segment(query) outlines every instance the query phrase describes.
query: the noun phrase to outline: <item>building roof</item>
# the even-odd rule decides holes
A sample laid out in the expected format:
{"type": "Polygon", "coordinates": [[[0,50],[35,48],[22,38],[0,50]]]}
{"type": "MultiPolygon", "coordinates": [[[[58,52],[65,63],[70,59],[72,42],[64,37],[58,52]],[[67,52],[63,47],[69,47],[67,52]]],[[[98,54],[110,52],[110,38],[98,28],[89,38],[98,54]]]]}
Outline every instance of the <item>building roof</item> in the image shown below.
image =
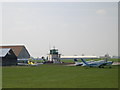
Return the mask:
{"type": "Polygon", "coordinates": [[[0,48],[0,57],[5,57],[10,50],[10,48],[0,48]]]}
{"type": "Polygon", "coordinates": [[[17,57],[24,46],[25,47],[24,45],[13,45],[11,46],[0,46],[0,48],[11,48],[17,57]]]}
{"type": "Polygon", "coordinates": [[[61,58],[98,58],[98,56],[61,56],[61,58]]]}

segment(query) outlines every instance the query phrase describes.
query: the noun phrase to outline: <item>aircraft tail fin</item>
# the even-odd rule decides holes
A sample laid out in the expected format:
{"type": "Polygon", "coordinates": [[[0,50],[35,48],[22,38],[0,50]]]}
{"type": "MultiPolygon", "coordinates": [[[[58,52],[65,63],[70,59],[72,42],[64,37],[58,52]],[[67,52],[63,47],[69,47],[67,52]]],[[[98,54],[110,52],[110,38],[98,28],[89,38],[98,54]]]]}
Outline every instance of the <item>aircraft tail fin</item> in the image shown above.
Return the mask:
{"type": "Polygon", "coordinates": [[[82,58],[81,57],[82,62],[88,66],[91,66],[82,58]]]}

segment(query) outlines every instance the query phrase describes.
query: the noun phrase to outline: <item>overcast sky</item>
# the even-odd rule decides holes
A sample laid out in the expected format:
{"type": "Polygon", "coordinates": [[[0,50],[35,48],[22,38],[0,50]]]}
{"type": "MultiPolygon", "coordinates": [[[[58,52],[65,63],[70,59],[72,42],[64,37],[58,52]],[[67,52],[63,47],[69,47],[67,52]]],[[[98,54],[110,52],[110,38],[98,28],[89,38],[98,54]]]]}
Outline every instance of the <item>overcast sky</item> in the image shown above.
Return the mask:
{"type": "MultiPolygon", "coordinates": [[[[46,3],[40,2],[36,3],[34,2],[28,3],[22,2],[24,3],[14,3],[10,2],[12,3],[3,3],[2,6],[2,44],[24,44],[27,48],[31,55],[32,56],[37,57],[46,56],[47,53],[48,55],[49,48],[54,46],[59,49],[59,52],[64,55],[83,55],[81,54],[90,55],[103,55],[107,53],[111,55],[118,55],[118,11],[117,2],[85,2],[44,2],[46,3]]],[[[0,15],[1,18],[1,13],[0,15]]],[[[1,8],[0,11],[1,12],[1,8]]]]}

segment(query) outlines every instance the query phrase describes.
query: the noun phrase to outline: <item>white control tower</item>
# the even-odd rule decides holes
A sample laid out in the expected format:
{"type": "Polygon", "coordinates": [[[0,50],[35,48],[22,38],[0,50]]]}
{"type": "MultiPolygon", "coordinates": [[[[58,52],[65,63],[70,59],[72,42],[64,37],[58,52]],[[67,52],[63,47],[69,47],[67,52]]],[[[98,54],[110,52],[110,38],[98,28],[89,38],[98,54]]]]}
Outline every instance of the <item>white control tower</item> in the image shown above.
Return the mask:
{"type": "Polygon", "coordinates": [[[51,50],[50,48],[50,51],[48,55],[48,61],[52,61],[54,63],[60,63],[60,55],[62,55],[58,53],[58,48],[57,50],[54,46],[51,50]]]}

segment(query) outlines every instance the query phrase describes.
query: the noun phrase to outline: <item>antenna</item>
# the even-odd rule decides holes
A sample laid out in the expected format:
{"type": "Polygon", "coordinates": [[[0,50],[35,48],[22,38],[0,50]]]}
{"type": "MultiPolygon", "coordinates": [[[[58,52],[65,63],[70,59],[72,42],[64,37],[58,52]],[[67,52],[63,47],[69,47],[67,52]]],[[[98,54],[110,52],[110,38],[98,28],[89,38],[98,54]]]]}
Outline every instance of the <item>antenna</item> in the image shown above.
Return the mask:
{"type": "Polygon", "coordinates": [[[55,46],[53,46],[53,49],[55,49],[55,46]]]}
{"type": "Polygon", "coordinates": [[[49,51],[51,48],[50,42],[49,41],[49,51]]]}

